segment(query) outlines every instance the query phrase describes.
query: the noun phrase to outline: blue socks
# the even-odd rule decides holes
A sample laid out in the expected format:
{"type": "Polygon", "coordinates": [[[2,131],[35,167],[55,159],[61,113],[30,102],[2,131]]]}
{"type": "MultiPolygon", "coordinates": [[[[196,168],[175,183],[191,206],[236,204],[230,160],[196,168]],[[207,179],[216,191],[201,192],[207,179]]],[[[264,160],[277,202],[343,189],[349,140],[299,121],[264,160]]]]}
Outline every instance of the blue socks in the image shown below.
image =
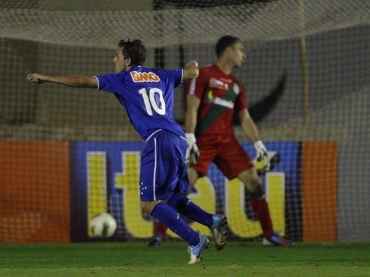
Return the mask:
{"type": "Polygon", "coordinates": [[[188,218],[201,224],[210,227],[213,223],[213,215],[208,213],[202,209],[185,196],[180,194],[175,194],[177,195],[174,195],[169,199],[168,204],[170,206],[176,211],[180,213],[188,218]]]}
{"type": "Polygon", "coordinates": [[[158,203],[153,210],[151,214],[152,216],[160,221],[166,225],[171,230],[178,235],[184,240],[188,242],[191,245],[196,245],[200,242],[199,234],[189,227],[187,223],[182,219],[172,207],[164,203],[158,203]]]}

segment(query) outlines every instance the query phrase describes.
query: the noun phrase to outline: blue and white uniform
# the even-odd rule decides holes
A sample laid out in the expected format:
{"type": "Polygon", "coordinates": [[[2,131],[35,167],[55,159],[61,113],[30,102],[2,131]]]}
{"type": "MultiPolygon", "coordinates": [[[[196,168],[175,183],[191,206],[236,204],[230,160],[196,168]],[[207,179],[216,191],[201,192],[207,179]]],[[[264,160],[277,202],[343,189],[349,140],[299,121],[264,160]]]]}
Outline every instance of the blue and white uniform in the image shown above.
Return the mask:
{"type": "Polygon", "coordinates": [[[108,74],[97,76],[98,84],[98,89],[113,93],[126,110],[132,124],[143,140],[146,140],[146,145],[142,153],[140,175],[140,193],[141,201],[167,200],[175,193],[180,193],[189,191],[189,185],[185,161],[185,156],[187,145],[185,134],[177,122],[173,119],[174,99],[174,88],[182,83],[183,69],[172,70],[156,69],[147,68],[140,66],[136,66],[127,71],[123,71],[117,74],[108,74]]]}

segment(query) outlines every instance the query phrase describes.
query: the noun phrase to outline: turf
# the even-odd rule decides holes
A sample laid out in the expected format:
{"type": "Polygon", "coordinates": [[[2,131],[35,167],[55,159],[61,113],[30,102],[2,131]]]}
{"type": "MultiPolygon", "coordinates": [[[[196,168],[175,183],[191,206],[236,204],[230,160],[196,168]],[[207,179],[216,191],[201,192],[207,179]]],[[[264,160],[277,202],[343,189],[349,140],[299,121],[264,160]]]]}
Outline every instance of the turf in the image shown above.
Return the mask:
{"type": "Polygon", "coordinates": [[[188,265],[189,255],[186,250],[186,243],[178,242],[167,242],[158,247],[148,247],[145,242],[121,242],[111,243],[99,242],[95,243],[47,244],[0,244],[0,276],[35,276],[39,277],[48,276],[148,276],[152,277],[159,276],[178,276],[182,277],[189,276],[195,277],[202,276],[230,276],[235,277],[244,276],[370,276],[370,243],[298,243],[293,247],[266,247],[257,242],[230,242],[224,250],[218,252],[212,243],[205,253],[201,263],[193,265],[188,265]]]}

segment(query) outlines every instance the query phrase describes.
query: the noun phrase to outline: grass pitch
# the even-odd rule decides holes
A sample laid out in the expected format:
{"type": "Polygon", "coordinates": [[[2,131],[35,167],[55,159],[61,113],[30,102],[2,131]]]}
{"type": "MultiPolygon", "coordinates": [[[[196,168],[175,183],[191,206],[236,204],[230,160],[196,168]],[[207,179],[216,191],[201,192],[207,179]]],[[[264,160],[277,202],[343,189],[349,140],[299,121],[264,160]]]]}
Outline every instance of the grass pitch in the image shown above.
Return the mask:
{"type": "Polygon", "coordinates": [[[202,263],[188,266],[189,256],[186,242],[167,242],[158,247],[148,247],[146,242],[117,242],[113,243],[100,242],[96,243],[48,244],[0,244],[0,276],[34,277],[55,276],[92,276],[96,277],[123,276],[148,276],[152,277],[159,276],[193,277],[204,276],[228,276],[232,277],[245,276],[357,276],[370,276],[370,243],[298,243],[293,247],[267,247],[257,242],[229,242],[224,250],[217,252],[212,242],[209,249],[205,251],[202,263]]]}

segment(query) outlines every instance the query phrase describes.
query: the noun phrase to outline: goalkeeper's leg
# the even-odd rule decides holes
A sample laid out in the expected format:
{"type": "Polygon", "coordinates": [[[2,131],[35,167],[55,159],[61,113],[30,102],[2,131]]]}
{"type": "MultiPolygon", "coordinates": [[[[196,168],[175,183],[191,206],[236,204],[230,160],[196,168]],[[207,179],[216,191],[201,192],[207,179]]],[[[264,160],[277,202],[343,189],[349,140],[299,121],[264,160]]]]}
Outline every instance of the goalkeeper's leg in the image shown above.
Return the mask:
{"type": "Polygon", "coordinates": [[[151,246],[159,246],[161,243],[166,234],[166,232],[168,228],[166,225],[159,221],[158,220],[155,226],[155,229],[153,237],[150,238],[149,241],[148,245],[151,246]]]}
{"type": "Polygon", "coordinates": [[[255,167],[241,173],[238,177],[246,186],[249,192],[249,199],[254,212],[257,214],[263,233],[263,244],[266,245],[285,246],[289,246],[294,245],[294,242],[280,237],[274,230],[267,201],[264,192],[262,188],[262,182],[258,175],[255,167]]]}

